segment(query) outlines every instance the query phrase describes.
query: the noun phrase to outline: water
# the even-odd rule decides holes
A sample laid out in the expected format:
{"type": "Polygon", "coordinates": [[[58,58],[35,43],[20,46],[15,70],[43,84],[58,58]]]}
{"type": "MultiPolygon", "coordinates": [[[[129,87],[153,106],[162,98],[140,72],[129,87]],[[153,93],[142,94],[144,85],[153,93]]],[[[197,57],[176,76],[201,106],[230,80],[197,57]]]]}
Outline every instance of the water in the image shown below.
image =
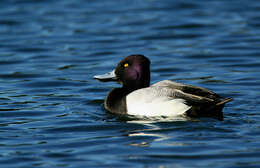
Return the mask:
{"type": "Polygon", "coordinates": [[[139,168],[200,167],[228,167],[260,167],[260,117],[259,113],[260,93],[260,20],[260,2],[251,0],[222,1],[216,0],[210,1],[165,1],[143,0],[125,1],[113,0],[109,1],[23,0],[2,0],[0,4],[0,147],[0,167],[16,168],[45,167],[135,167],[139,168]],[[192,84],[208,88],[225,97],[231,96],[235,99],[224,108],[225,120],[221,121],[207,118],[189,121],[181,120],[170,121],[164,120],[143,121],[122,119],[106,112],[103,107],[103,100],[107,92],[118,85],[114,83],[100,83],[92,78],[95,74],[101,74],[112,70],[123,57],[134,53],[147,55],[151,60],[152,83],[166,79],[192,84]]]}

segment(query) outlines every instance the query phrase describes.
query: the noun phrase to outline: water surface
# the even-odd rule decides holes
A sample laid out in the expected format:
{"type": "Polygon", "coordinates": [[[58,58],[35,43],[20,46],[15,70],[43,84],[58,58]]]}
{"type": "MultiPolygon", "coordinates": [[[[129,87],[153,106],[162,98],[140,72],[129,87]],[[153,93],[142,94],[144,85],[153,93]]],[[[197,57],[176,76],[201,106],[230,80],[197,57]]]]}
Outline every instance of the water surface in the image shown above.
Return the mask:
{"type": "Polygon", "coordinates": [[[0,140],[0,167],[32,167],[135,167],[139,168],[152,167],[160,168],[177,167],[242,167],[260,167],[260,160],[260,117],[259,113],[260,93],[260,2],[251,0],[247,1],[238,0],[234,1],[214,0],[209,2],[204,0],[194,1],[189,0],[184,2],[167,0],[163,1],[145,0],[124,1],[114,0],[108,1],[22,0],[5,0],[0,2],[0,140]],[[234,97],[234,101],[228,104],[224,110],[225,119],[222,121],[206,118],[195,120],[171,120],[137,121],[127,120],[108,114],[103,107],[103,100],[109,90],[119,85],[114,83],[100,83],[92,79],[94,75],[111,71],[124,56],[137,53],[147,55],[151,60],[152,83],[166,79],[205,87],[214,91],[225,97],[234,97]]]}

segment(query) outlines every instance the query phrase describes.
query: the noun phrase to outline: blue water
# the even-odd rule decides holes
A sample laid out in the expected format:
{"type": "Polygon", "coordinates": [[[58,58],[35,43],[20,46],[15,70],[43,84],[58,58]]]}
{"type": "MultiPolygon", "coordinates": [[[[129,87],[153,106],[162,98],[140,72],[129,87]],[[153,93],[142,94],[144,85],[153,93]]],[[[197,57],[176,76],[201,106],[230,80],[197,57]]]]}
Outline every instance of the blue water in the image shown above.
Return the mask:
{"type": "Polygon", "coordinates": [[[260,167],[260,14],[260,1],[248,0],[214,0],[210,1],[198,0],[194,1],[190,0],[183,1],[171,0],[158,1],[154,0],[133,0],[129,1],[117,0],[104,1],[30,0],[2,0],[0,4],[0,141],[0,167],[17,168],[46,168],[106,167],[167,168],[174,167],[223,168],[255,168],[260,167]],[[111,71],[122,58],[131,54],[143,54],[151,59],[152,83],[166,79],[205,87],[214,91],[225,97],[231,96],[235,99],[224,108],[224,121],[207,118],[192,120],[127,120],[107,113],[103,107],[103,101],[108,91],[120,85],[113,83],[101,83],[93,79],[94,75],[111,71]]]}

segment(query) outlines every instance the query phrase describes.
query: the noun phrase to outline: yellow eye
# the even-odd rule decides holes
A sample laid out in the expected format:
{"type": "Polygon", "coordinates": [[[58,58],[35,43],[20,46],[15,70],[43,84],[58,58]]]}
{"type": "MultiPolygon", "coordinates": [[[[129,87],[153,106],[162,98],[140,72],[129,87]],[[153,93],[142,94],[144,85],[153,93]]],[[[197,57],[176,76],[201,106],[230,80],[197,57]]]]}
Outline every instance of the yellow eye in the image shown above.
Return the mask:
{"type": "Polygon", "coordinates": [[[124,66],[126,68],[130,65],[127,63],[125,63],[124,66]]]}

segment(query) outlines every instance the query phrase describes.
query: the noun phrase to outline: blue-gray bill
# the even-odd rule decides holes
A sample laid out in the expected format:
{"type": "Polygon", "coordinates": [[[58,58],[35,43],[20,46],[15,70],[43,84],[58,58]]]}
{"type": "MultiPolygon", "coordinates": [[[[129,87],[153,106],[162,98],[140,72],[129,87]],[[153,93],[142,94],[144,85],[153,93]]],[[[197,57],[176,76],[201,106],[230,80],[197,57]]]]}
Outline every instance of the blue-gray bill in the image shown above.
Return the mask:
{"type": "Polygon", "coordinates": [[[95,74],[94,79],[96,79],[102,82],[115,81],[119,80],[118,79],[115,73],[115,70],[114,70],[110,72],[102,75],[96,75],[95,74]]]}

